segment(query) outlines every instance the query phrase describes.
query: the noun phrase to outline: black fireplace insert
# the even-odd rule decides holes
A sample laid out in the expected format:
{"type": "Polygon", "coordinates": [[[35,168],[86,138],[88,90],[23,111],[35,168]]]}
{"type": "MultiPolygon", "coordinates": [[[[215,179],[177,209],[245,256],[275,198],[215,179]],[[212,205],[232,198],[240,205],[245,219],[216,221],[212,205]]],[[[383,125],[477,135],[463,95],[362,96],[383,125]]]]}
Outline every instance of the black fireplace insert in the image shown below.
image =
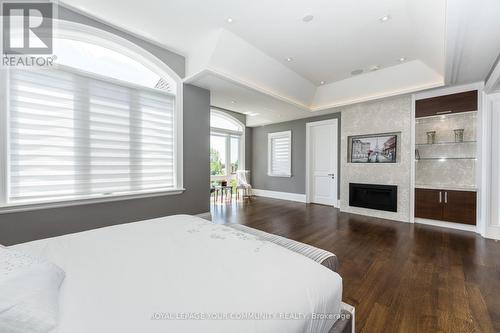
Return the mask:
{"type": "Polygon", "coordinates": [[[349,205],[352,206],[372,209],[393,212],[397,212],[397,186],[391,185],[379,185],[369,184],[349,183],[349,205]]]}

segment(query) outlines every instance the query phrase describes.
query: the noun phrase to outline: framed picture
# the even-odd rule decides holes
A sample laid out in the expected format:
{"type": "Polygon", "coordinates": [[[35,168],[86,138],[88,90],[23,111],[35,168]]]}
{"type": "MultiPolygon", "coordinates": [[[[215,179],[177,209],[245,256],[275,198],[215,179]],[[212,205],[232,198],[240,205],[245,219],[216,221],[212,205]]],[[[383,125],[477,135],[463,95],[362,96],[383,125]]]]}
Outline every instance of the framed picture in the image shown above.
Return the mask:
{"type": "Polygon", "coordinates": [[[397,163],[398,133],[387,133],[385,134],[381,134],[357,136],[349,136],[349,150],[350,156],[348,160],[352,163],[397,163]]]}

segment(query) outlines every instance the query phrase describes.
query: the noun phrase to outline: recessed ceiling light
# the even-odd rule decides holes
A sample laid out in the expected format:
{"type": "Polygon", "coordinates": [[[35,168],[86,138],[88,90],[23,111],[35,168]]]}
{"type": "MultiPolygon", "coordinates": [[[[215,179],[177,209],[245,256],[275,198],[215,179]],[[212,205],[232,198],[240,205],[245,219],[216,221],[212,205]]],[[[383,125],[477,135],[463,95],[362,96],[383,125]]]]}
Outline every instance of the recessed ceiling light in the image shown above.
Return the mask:
{"type": "Polygon", "coordinates": [[[288,57],[286,60],[288,61],[286,62],[292,62],[293,60],[293,58],[292,57],[288,57]]]}
{"type": "Polygon", "coordinates": [[[370,67],[370,71],[376,71],[380,69],[380,66],[376,65],[374,65],[370,67]]]}
{"type": "Polygon", "coordinates": [[[355,69],[357,70],[353,70],[351,73],[351,75],[358,75],[363,73],[365,71],[362,69],[355,69]]]}
{"type": "Polygon", "coordinates": [[[226,19],[227,23],[232,23],[234,21],[233,18],[229,17],[226,19]]]}
{"type": "Polygon", "coordinates": [[[314,16],[310,14],[308,14],[304,16],[302,20],[305,22],[309,22],[313,20],[314,16]]]}
{"type": "Polygon", "coordinates": [[[325,81],[320,81],[320,85],[324,85],[325,83],[325,81]]]}
{"type": "Polygon", "coordinates": [[[406,61],[406,58],[405,57],[401,57],[399,60],[401,63],[406,61]]]}
{"type": "Polygon", "coordinates": [[[236,101],[235,100],[231,100],[232,105],[233,104],[236,104],[236,101]]]}
{"type": "Polygon", "coordinates": [[[389,21],[391,18],[391,16],[390,15],[386,15],[382,17],[379,19],[382,23],[389,21]]]}

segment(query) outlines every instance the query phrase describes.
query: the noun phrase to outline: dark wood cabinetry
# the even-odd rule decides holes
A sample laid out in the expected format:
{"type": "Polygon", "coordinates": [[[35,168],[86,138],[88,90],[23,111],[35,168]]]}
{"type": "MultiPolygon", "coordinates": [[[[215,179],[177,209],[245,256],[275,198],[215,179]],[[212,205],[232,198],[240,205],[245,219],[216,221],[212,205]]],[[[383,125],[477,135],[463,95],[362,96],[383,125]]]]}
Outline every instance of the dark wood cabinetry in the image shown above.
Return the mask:
{"type": "Polygon", "coordinates": [[[445,191],[444,193],[445,197],[443,198],[444,202],[443,209],[443,220],[453,222],[469,224],[474,225],[476,224],[476,192],[460,191],[445,191]]]}
{"type": "Polygon", "coordinates": [[[475,89],[474,91],[465,92],[454,94],[418,100],[416,101],[415,110],[416,117],[423,117],[462,112],[474,111],[478,111],[478,93],[475,89]]]}
{"type": "Polygon", "coordinates": [[[477,196],[476,192],[468,191],[455,191],[445,190],[423,189],[415,189],[415,217],[467,224],[472,225],[476,225],[476,200],[477,196]]]}
{"type": "Polygon", "coordinates": [[[433,190],[427,189],[416,189],[415,196],[415,217],[425,218],[430,219],[437,220],[441,220],[443,216],[442,211],[442,192],[440,197],[440,191],[433,190]]]}

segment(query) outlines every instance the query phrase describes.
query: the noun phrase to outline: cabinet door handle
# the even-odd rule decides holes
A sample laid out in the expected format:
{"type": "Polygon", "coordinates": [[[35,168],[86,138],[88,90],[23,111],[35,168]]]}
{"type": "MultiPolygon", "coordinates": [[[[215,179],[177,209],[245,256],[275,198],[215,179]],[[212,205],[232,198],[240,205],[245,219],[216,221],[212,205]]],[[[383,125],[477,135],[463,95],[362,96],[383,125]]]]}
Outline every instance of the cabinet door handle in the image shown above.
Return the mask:
{"type": "Polygon", "coordinates": [[[448,195],[447,191],[446,193],[445,191],[445,203],[448,203],[448,198],[447,200],[448,195]]]}
{"type": "Polygon", "coordinates": [[[442,193],[440,190],[439,195],[439,203],[442,203],[442,193]]]}
{"type": "Polygon", "coordinates": [[[437,115],[446,114],[454,112],[451,110],[447,111],[442,111],[436,112],[437,115]]]}

